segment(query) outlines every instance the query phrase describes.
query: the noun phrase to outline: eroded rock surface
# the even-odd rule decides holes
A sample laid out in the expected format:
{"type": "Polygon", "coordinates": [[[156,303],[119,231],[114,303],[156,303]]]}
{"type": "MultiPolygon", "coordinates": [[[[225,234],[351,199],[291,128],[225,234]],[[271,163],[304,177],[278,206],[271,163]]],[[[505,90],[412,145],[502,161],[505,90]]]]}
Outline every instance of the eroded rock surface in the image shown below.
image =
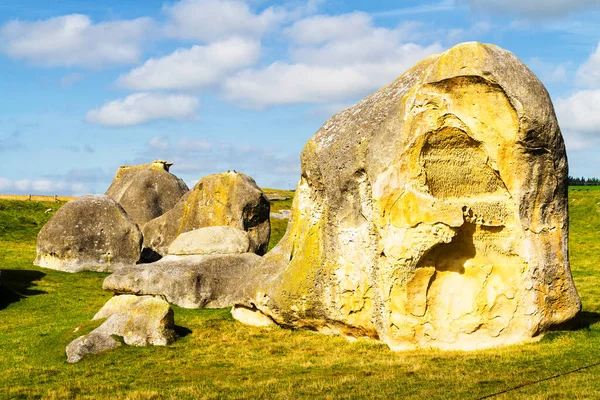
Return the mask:
{"type": "Polygon", "coordinates": [[[119,204],[109,197],[104,195],[91,195],[81,197],[68,202],[58,210],[39,232],[37,240],[37,254],[34,264],[43,267],[69,272],[77,272],[85,270],[111,272],[125,265],[135,264],[140,258],[142,235],[138,227],[119,204]]]}
{"type": "Polygon", "coordinates": [[[281,325],[313,329],[323,332],[379,339],[394,349],[433,347],[448,349],[472,349],[525,341],[574,316],[582,307],[570,273],[567,249],[567,163],[564,144],[549,95],[539,80],[511,53],[492,45],[466,43],[424,60],[389,85],[333,117],[310,139],[302,153],[302,174],[294,200],[290,225],[280,244],[262,259],[248,286],[243,319],[252,320],[247,313],[262,313],[281,325]]]}
{"type": "Polygon", "coordinates": [[[173,311],[165,300],[151,296],[140,296],[124,295],[111,298],[94,317],[94,320],[106,318],[104,323],[87,335],[81,336],[76,339],[67,346],[66,350],[68,362],[74,363],[79,361],[87,354],[94,354],[119,347],[122,344],[111,336],[121,336],[125,344],[138,346],[157,345],[166,345],[175,339],[173,311]]]}
{"type": "Polygon", "coordinates": [[[168,250],[168,254],[175,255],[194,255],[217,254],[229,254],[244,253],[248,252],[250,244],[249,240],[248,233],[239,229],[225,226],[213,226],[209,227],[201,228],[180,234],[171,244],[168,250]]]}
{"type": "Polygon", "coordinates": [[[169,255],[154,263],[144,264],[122,268],[106,278],[103,284],[104,289],[120,294],[151,294],[164,296],[169,302],[185,308],[217,308],[228,307],[243,300],[243,288],[261,257],[253,253],[242,254],[198,255],[177,256],[169,255]]]}
{"type": "Polygon", "coordinates": [[[239,229],[247,232],[250,242],[249,251],[259,254],[263,254],[267,251],[270,235],[270,224],[269,219],[270,205],[263,192],[249,176],[233,171],[211,175],[202,178],[190,192],[186,193],[172,209],[161,216],[147,223],[143,228],[144,242],[144,260],[153,261],[166,254],[170,245],[179,234],[200,228],[212,226],[227,226],[239,229]]]}
{"type": "Polygon", "coordinates": [[[168,171],[172,163],[156,159],[153,163],[140,165],[120,167],[115,176],[111,185],[105,193],[119,203],[136,223],[141,227],[147,222],[160,216],[172,208],[189,189],[183,181],[168,171]]]}

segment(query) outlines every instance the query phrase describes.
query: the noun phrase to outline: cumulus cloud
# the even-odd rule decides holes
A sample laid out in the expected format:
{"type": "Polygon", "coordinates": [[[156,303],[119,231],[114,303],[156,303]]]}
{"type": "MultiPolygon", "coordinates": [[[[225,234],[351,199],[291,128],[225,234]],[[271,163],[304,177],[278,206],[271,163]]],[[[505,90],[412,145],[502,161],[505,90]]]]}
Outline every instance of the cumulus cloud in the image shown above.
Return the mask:
{"type": "Polygon", "coordinates": [[[352,13],[339,16],[319,15],[300,20],[286,30],[286,34],[294,43],[290,51],[291,62],[275,62],[265,68],[245,70],[226,80],[224,87],[224,97],[250,107],[261,108],[276,105],[318,102],[343,102],[351,98],[363,96],[383,86],[396,78],[417,62],[429,55],[440,52],[443,48],[438,44],[423,46],[408,41],[416,36],[413,23],[390,29],[374,27],[370,16],[363,13],[352,13]]]}
{"type": "Polygon", "coordinates": [[[128,96],[123,99],[119,99],[109,102],[98,108],[89,111],[86,115],[86,121],[96,124],[107,126],[120,126],[120,127],[137,125],[156,120],[166,119],[179,120],[191,119],[196,115],[196,111],[199,105],[199,100],[194,96],[170,94],[148,93],[143,92],[133,94],[128,96]]]}
{"type": "Polygon", "coordinates": [[[556,102],[556,109],[560,124],[563,129],[589,134],[600,134],[600,106],[600,90],[582,90],[566,98],[559,98],[556,102]]]}
{"type": "Polygon", "coordinates": [[[600,143],[600,112],[600,90],[583,90],[564,98],[560,98],[555,102],[555,106],[558,120],[566,142],[568,150],[573,151],[588,150],[596,146],[600,143]]]}
{"type": "Polygon", "coordinates": [[[587,60],[580,67],[577,72],[577,78],[579,82],[585,85],[592,87],[600,87],[600,42],[595,50],[587,60]]]}
{"type": "Polygon", "coordinates": [[[57,181],[49,179],[22,179],[12,180],[4,177],[0,177],[0,192],[14,194],[21,194],[26,195],[30,194],[39,195],[80,195],[89,193],[88,186],[83,183],[72,183],[65,181],[57,181]]]}
{"type": "Polygon", "coordinates": [[[51,67],[61,66],[66,67],[80,66],[97,68],[105,66],[131,64],[139,61],[142,51],[141,47],[143,41],[147,36],[153,25],[152,20],[148,18],[139,18],[131,20],[118,20],[94,24],[87,15],[72,14],[39,21],[26,21],[14,20],[7,23],[0,28],[0,49],[11,58],[24,60],[36,65],[51,67]]]}
{"type": "Polygon", "coordinates": [[[529,18],[537,18],[560,17],[564,16],[565,14],[589,8],[597,8],[600,4],[600,0],[546,0],[542,2],[536,1],[510,0],[465,0],[475,10],[491,12],[513,12],[529,18]]]}
{"type": "Polygon", "coordinates": [[[203,138],[191,137],[171,138],[164,136],[158,136],[149,140],[145,147],[130,163],[134,164],[143,163],[153,159],[166,159],[174,163],[171,171],[185,180],[191,188],[200,178],[209,174],[233,170],[245,173],[255,178],[260,185],[272,187],[292,188],[296,183],[300,174],[300,162],[298,153],[284,153],[276,149],[250,145],[234,144],[207,140],[203,138]]]}
{"type": "Polygon", "coordinates": [[[171,5],[164,5],[163,10],[167,16],[168,20],[164,29],[166,34],[172,37],[198,40],[206,42],[228,38],[232,36],[259,37],[272,28],[285,18],[285,11],[274,7],[270,7],[259,13],[253,12],[245,2],[233,0],[183,0],[171,5]]]}
{"type": "Polygon", "coordinates": [[[528,67],[540,78],[542,82],[547,83],[551,83],[562,82],[566,81],[567,77],[567,64],[560,64],[556,65],[545,62],[538,58],[531,58],[527,63],[528,67]]]}
{"type": "Polygon", "coordinates": [[[141,66],[120,77],[118,81],[119,85],[136,90],[175,89],[183,90],[202,89],[218,84],[223,78],[244,67],[250,66],[257,62],[260,52],[260,46],[259,41],[241,38],[232,38],[226,40],[215,42],[205,46],[194,46],[189,49],[179,49],[167,56],[160,58],[153,58],[147,61],[141,66]]]}

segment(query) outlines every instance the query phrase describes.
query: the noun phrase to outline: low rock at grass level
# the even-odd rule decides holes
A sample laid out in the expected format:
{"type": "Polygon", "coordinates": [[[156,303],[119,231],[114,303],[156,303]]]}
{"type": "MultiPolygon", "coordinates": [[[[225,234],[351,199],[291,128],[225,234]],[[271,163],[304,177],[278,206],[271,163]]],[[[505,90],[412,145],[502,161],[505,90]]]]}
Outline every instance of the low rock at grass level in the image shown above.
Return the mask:
{"type": "Polygon", "coordinates": [[[290,219],[291,215],[291,210],[280,210],[280,212],[279,213],[275,212],[271,212],[270,215],[271,218],[278,219],[290,219]]]}
{"type": "Polygon", "coordinates": [[[140,258],[142,239],[142,235],[137,225],[119,204],[109,197],[104,195],[90,195],[78,198],[67,203],[60,208],[41,229],[37,238],[37,254],[34,264],[38,266],[68,272],[91,271],[111,272],[125,265],[135,264],[140,258]]]}
{"type": "Polygon", "coordinates": [[[162,295],[171,303],[186,308],[216,308],[229,307],[241,300],[240,291],[251,274],[254,267],[261,258],[252,252],[242,254],[214,255],[199,255],[179,256],[169,255],[154,263],[137,265],[123,268],[104,279],[103,289],[119,294],[162,295]]]}
{"type": "Polygon", "coordinates": [[[85,354],[94,354],[119,347],[121,343],[113,338],[113,335],[122,337],[125,344],[138,346],[157,345],[165,346],[175,339],[173,311],[165,300],[152,296],[142,296],[124,295],[111,298],[94,317],[94,320],[107,318],[102,324],[88,335],[80,336],[68,345],[66,350],[68,363],[79,362],[85,354]]]}
{"type": "Polygon", "coordinates": [[[250,244],[247,232],[241,230],[236,228],[225,226],[213,226],[209,227],[201,228],[180,234],[171,244],[168,250],[168,254],[173,255],[195,255],[218,254],[225,254],[244,253],[248,252],[250,244]]]}
{"type": "Polygon", "coordinates": [[[266,196],[269,201],[280,201],[287,200],[291,198],[290,196],[285,194],[274,192],[270,192],[265,193],[266,196]]]}
{"type": "Polygon", "coordinates": [[[121,342],[117,341],[113,337],[102,332],[93,331],[89,335],[81,336],[72,341],[66,348],[67,360],[70,363],[75,363],[80,361],[86,354],[96,354],[117,348],[121,346],[121,342]]]}

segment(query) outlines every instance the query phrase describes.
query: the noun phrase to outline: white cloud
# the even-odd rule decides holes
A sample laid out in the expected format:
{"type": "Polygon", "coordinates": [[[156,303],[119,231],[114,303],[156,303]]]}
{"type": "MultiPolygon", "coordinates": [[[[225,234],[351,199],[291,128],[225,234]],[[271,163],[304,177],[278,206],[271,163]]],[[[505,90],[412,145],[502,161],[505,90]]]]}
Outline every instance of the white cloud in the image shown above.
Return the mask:
{"type": "Polygon", "coordinates": [[[369,16],[363,13],[352,13],[339,16],[313,16],[297,22],[285,31],[296,45],[290,49],[291,62],[278,61],[262,69],[245,70],[226,80],[224,86],[224,97],[247,106],[260,108],[276,105],[302,103],[341,102],[367,94],[394,80],[414,64],[427,56],[441,51],[442,47],[438,44],[423,46],[408,41],[419,36],[414,32],[415,24],[408,24],[392,29],[374,27],[369,16]]]}
{"type": "Polygon", "coordinates": [[[27,194],[40,195],[81,195],[89,192],[88,186],[82,183],[69,182],[62,180],[40,179],[24,179],[12,180],[4,177],[0,177],[0,191],[4,193],[29,195],[27,194]]]}
{"type": "Polygon", "coordinates": [[[371,18],[368,14],[361,12],[351,13],[333,16],[327,15],[318,15],[303,19],[293,24],[292,26],[285,29],[285,34],[298,43],[316,44],[334,40],[345,40],[359,38],[372,31],[371,18]]]}
{"type": "Polygon", "coordinates": [[[110,65],[120,65],[138,62],[142,52],[141,47],[143,41],[147,36],[153,25],[152,20],[148,18],[139,18],[131,20],[118,20],[93,24],[88,16],[79,14],[72,14],[33,22],[14,20],[7,23],[0,28],[0,49],[11,58],[25,60],[36,65],[51,67],[61,66],[66,67],[81,66],[95,68],[110,65]]]}
{"type": "Polygon", "coordinates": [[[167,15],[168,21],[165,27],[165,32],[168,36],[186,39],[193,39],[203,41],[212,41],[227,38],[234,36],[259,37],[272,28],[285,18],[285,11],[271,6],[260,13],[254,13],[245,2],[233,0],[183,0],[171,5],[167,5],[162,8],[167,15]]]}
{"type": "Polygon", "coordinates": [[[587,85],[591,87],[600,87],[600,42],[595,51],[591,55],[585,63],[581,65],[577,72],[577,78],[580,83],[587,85]]]}
{"type": "Polygon", "coordinates": [[[583,90],[565,98],[559,98],[555,103],[557,117],[567,145],[567,149],[571,151],[589,150],[600,143],[600,109],[600,90],[583,90]]]}
{"type": "Polygon", "coordinates": [[[200,89],[216,85],[228,75],[244,67],[250,66],[257,62],[260,54],[260,45],[258,41],[241,38],[232,38],[227,40],[212,43],[205,46],[194,46],[189,49],[179,49],[167,56],[160,58],[154,58],[147,61],[141,66],[120,77],[118,83],[122,86],[136,90],[175,89],[183,90],[200,89]]]}
{"type": "Polygon", "coordinates": [[[563,82],[567,80],[567,64],[560,64],[556,65],[545,62],[538,58],[531,58],[527,63],[528,67],[539,77],[542,82],[547,83],[563,82]]]}
{"type": "Polygon", "coordinates": [[[86,114],[86,121],[97,124],[108,126],[131,126],[145,123],[150,121],[162,119],[168,119],[181,120],[193,118],[199,105],[198,99],[194,96],[182,95],[169,95],[154,93],[146,93],[142,92],[133,94],[123,99],[120,99],[109,102],[99,108],[91,110],[86,114]]]}
{"type": "Polygon", "coordinates": [[[559,98],[556,102],[556,110],[560,124],[563,129],[570,130],[582,133],[593,134],[600,134],[600,90],[582,90],[566,98],[559,98]]]}
{"type": "Polygon", "coordinates": [[[196,137],[183,137],[177,138],[165,136],[151,139],[133,160],[129,160],[130,164],[146,163],[150,160],[159,158],[168,160],[174,163],[171,171],[183,179],[192,187],[201,177],[209,174],[233,170],[245,173],[256,179],[265,187],[279,187],[292,188],[296,183],[300,173],[299,153],[287,154],[273,148],[268,148],[240,143],[236,144],[208,140],[196,137]],[[160,144],[157,149],[156,143],[160,144]]]}
{"type": "Polygon", "coordinates": [[[476,10],[498,12],[515,12],[527,17],[534,18],[561,17],[568,13],[574,12],[583,9],[596,7],[600,5],[600,0],[546,0],[542,1],[526,0],[466,0],[469,5],[476,10]]]}

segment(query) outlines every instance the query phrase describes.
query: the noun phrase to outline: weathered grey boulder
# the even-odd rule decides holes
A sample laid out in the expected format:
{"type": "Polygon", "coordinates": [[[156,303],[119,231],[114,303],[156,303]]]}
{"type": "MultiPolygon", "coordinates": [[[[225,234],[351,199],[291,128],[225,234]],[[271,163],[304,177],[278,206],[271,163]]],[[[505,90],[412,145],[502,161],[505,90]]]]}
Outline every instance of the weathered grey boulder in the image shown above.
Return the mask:
{"type": "Polygon", "coordinates": [[[111,185],[105,193],[120,204],[134,221],[141,227],[147,222],[158,217],[172,208],[189,189],[183,181],[168,171],[172,163],[156,159],[153,163],[140,165],[120,167],[115,176],[111,185]]]}
{"type": "Polygon", "coordinates": [[[252,252],[243,254],[175,256],[169,255],[154,263],[137,265],[120,269],[105,279],[103,285],[103,289],[120,294],[151,294],[164,296],[169,302],[185,308],[216,308],[229,307],[242,300],[240,292],[256,264],[262,258],[252,252]]]}
{"type": "Polygon", "coordinates": [[[142,235],[137,225],[131,219],[120,205],[109,197],[104,195],[92,195],[81,197],[68,202],[58,210],[39,232],[37,240],[37,254],[34,264],[39,266],[68,272],[89,271],[113,271],[125,265],[135,264],[140,258],[142,235]]]}
{"type": "Polygon", "coordinates": [[[260,320],[248,314],[260,312],[279,324],[356,337],[364,336],[379,339],[394,349],[433,347],[445,349],[472,349],[526,341],[573,317],[582,307],[570,272],[567,245],[567,161],[565,148],[550,97],[541,82],[513,54],[493,45],[466,43],[426,59],[377,92],[329,119],[307,144],[301,155],[302,172],[292,207],[292,219],[283,240],[262,259],[249,279],[247,300],[239,318],[250,322],[260,320]]]}
{"type": "Polygon", "coordinates": [[[186,193],[172,209],[161,216],[147,223],[143,228],[144,240],[144,253],[143,257],[145,261],[153,261],[166,254],[171,243],[182,233],[209,226],[228,226],[248,232],[250,244],[249,251],[258,254],[263,254],[267,251],[270,235],[270,224],[269,217],[270,205],[264,194],[252,178],[234,171],[211,175],[201,179],[190,192],[186,193]]]}
{"type": "Polygon", "coordinates": [[[121,342],[108,335],[103,332],[95,330],[88,334],[77,338],[67,345],[66,349],[67,361],[70,363],[75,363],[80,361],[86,354],[96,354],[114,349],[121,346],[121,342]]]}
{"type": "Polygon", "coordinates": [[[194,255],[217,254],[227,254],[244,253],[248,252],[250,244],[249,240],[248,233],[239,229],[225,226],[214,226],[210,227],[200,228],[180,234],[171,244],[168,250],[168,254],[173,255],[194,255]]]}
{"type": "Polygon", "coordinates": [[[120,336],[126,344],[138,346],[157,345],[166,345],[175,339],[173,312],[168,303],[163,299],[151,296],[138,296],[125,295],[112,297],[95,316],[94,320],[106,318],[105,322],[89,334],[79,337],[69,344],[66,349],[68,363],[79,362],[83,356],[90,353],[94,354],[121,346],[120,342],[114,339],[112,335],[120,336]]]}

